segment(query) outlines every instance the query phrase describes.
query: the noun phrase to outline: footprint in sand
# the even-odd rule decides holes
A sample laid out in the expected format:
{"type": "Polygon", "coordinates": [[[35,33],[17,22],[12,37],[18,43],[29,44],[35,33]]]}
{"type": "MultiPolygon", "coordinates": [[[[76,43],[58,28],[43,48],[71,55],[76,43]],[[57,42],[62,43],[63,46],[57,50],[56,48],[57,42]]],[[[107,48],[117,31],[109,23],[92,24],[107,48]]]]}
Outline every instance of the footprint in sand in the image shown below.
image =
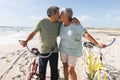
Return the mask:
{"type": "Polygon", "coordinates": [[[1,59],[3,59],[11,57],[15,54],[13,53],[9,53],[11,54],[8,54],[0,58],[1,59]]]}
{"type": "Polygon", "coordinates": [[[4,59],[8,57],[1,57],[0,59],[4,59]]]}
{"type": "Polygon", "coordinates": [[[6,62],[11,62],[11,60],[7,59],[6,62]]]}
{"type": "Polygon", "coordinates": [[[22,80],[18,78],[21,78],[21,75],[20,74],[14,77],[12,77],[12,80],[19,80],[17,79],[22,80]]]}

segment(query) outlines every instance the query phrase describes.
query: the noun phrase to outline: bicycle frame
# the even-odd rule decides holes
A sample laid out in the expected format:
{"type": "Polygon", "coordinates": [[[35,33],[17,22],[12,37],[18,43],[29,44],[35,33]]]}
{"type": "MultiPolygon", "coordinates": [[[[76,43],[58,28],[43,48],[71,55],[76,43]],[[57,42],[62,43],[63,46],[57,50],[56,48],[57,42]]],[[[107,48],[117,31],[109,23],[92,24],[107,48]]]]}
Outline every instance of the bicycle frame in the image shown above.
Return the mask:
{"type": "MultiPolygon", "coordinates": [[[[34,56],[34,60],[31,65],[31,69],[32,67],[30,74],[29,72],[28,80],[33,80],[32,78],[34,78],[34,80],[35,80],[39,80],[40,78],[40,74],[36,72],[40,69],[38,69],[39,67],[39,58],[46,58],[50,57],[54,49],[54,47],[49,53],[49,55],[45,56],[40,55],[40,53],[37,48],[35,48],[29,49],[28,45],[27,45],[25,46],[29,53],[33,54],[34,56]]],[[[22,44],[23,40],[19,40],[20,44],[22,44]]]]}
{"type": "Polygon", "coordinates": [[[27,45],[26,46],[27,50],[31,53],[35,55],[34,58],[34,60],[32,64],[32,68],[30,73],[28,77],[28,80],[32,80],[33,77],[34,79],[39,80],[40,78],[40,74],[36,72],[38,71],[36,70],[39,70],[39,58],[49,58],[47,57],[51,56],[52,52],[54,49],[48,54],[50,55],[45,56],[41,56],[40,53],[37,48],[32,48],[31,51],[27,45]]]}
{"type": "MultiPolygon", "coordinates": [[[[100,47],[100,51],[99,55],[98,55],[93,58],[93,53],[92,55],[91,50],[94,46],[94,45],[88,42],[84,45],[84,49],[85,48],[83,52],[84,58],[84,64],[83,64],[86,69],[87,76],[89,80],[93,80],[96,73],[97,73],[97,80],[100,80],[100,70],[102,70],[106,72],[108,72],[109,69],[108,69],[104,66],[102,62],[102,58],[103,56],[101,52],[101,48],[100,47]]],[[[109,46],[113,44],[115,40],[115,37],[112,42],[108,45],[106,46],[109,46]]],[[[108,79],[105,79],[106,77],[107,76],[109,76],[105,74],[105,75],[104,74],[104,80],[106,80],[108,79]]]]}
{"type": "MultiPolygon", "coordinates": [[[[87,49],[86,48],[84,54],[85,52],[86,56],[84,59],[84,64],[87,69],[87,73],[89,74],[89,78],[92,79],[93,79],[96,72],[99,74],[97,75],[100,75],[100,71],[101,69],[107,71],[108,69],[104,67],[101,60],[100,61],[100,56],[98,55],[94,58],[94,62],[93,59],[93,57],[91,52],[87,49]]],[[[99,78],[99,76],[97,77],[99,78]]],[[[101,79],[97,79],[99,80],[101,79]]]]}
{"type": "MultiPolygon", "coordinates": [[[[38,57],[39,53],[38,49],[34,48],[32,48],[30,52],[34,54],[34,59],[31,65],[31,72],[29,73],[28,80],[32,80],[33,77],[34,79],[39,80],[40,78],[40,74],[36,72],[38,71],[36,70],[40,70],[38,69],[39,67],[38,68],[39,64],[39,55],[38,57]]],[[[28,46],[27,48],[29,49],[28,46]]]]}

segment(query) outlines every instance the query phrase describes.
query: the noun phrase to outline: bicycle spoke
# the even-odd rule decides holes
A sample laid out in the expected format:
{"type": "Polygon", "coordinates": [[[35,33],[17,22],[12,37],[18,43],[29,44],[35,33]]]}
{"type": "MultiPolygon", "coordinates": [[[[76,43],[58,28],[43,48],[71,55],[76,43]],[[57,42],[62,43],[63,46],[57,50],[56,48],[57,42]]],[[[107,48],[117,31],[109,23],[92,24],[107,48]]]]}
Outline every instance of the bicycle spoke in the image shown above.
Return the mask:
{"type": "Polygon", "coordinates": [[[109,74],[106,72],[102,70],[101,69],[99,74],[97,73],[95,74],[94,79],[95,80],[112,80],[109,74]]]}

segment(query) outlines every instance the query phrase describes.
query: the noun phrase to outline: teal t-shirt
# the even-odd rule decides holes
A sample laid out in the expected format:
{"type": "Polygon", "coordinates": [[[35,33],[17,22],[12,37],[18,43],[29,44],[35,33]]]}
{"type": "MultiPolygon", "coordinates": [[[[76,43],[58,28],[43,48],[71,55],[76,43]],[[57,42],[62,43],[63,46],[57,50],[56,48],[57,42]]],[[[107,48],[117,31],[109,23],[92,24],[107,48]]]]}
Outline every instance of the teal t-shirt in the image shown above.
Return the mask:
{"type": "Polygon", "coordinates": [[[40,20],[36,26],[34,30],[34,32],[39,32],[40,34],[39,46],[40,48],[39,49],[41,53],[48,53],[54,48],[55,48],[54,51],[54,52],[58,52],[57,41],[56,41],[58,34],[59,28],[61,24],[62,23],[58,21],[54,22],[50,22],[47,18],[43,18],[45,19],[40,20]]]}
{"type": "Polygon", "coordinates": [[[59,46],[59,50],[62,52],[72,56],[81,56],[82,54],[82,45],[81,38],[84,34],[86,31],[86,29],[82,27],[81,23],[80,25],[70,24],[70,25],[66,27],[62,24],[60,28],[60,33],[61,41],[59,46]]]}

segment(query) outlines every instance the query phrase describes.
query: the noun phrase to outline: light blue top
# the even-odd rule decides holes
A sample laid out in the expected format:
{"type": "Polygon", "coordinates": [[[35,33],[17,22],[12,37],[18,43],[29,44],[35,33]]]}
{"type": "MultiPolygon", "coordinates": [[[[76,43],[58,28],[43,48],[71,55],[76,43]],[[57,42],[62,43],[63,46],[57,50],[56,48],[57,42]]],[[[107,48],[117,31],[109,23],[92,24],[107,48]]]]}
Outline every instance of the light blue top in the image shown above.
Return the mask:
{"type": "Polygon", "coordinates": [[[60,52],[62,52],[72,56],[78,56],[78,57],[82,55],[82,45],[81,38],[84,34],[86,31],[86,29],[82,27],[81,23],[80,25],[70,24],[70,25],[66,27],[62,24],[60,28],[60,33],[61,41],[59,47],[60,52]]]}

